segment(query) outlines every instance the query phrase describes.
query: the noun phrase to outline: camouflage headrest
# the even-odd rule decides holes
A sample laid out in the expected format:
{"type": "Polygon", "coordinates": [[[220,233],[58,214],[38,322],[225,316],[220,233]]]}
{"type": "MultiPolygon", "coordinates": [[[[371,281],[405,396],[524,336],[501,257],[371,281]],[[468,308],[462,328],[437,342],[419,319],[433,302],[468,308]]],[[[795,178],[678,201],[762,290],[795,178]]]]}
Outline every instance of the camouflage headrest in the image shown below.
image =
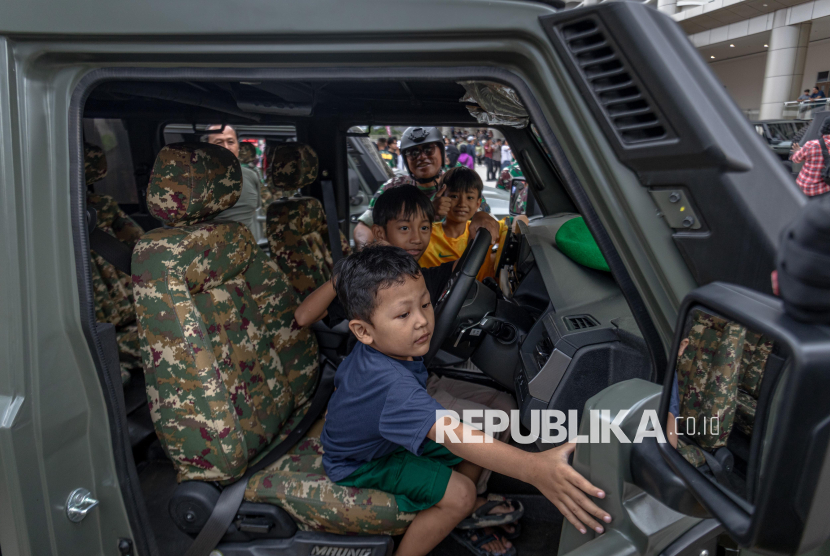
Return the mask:
{"type": "Polygon", "coordinates": [[[84,164],[86,185],[89,186],[102,179],[106,176],[108,170],[106,156],[100,147],[84,142],[84,164]]]}
{"type": "Polygon", "coordinates": [[[246,164],[251,164],[255,162],[256,158],[256,147],[252,144],[248,142],[241,142],[239,145],[239,153],[238,157],[241,163],[246,164]]]}
{"type": "Polygon", "coordinates": [[[242,173],[240,164],[233,152],[221,146],[200,142],[196,143],[178,143],[167,145],[159,152],[154,165],[147,192],[147,205],[151,214],[171,226],[177,227],[191,225],[210,218],[234,205],[240,197],[242,186],[242,173]]]}
{"type": "Polygon", "coordinates": [[[308,145],[296,142],[280,143],[272,149],[270,157],[267,161],[268,165],[268,181],[270,186],[279,192],[292,192],[313,183],[317,178],[319,166],[318,157],[315,151],[308,145]]]}

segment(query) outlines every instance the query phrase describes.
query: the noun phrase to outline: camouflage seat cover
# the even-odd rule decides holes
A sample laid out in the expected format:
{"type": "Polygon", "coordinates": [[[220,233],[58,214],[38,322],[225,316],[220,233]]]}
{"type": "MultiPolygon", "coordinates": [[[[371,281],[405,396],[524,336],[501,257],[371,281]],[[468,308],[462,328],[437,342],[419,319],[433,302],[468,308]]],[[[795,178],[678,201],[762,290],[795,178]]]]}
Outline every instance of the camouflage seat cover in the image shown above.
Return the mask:
{"type": "MultiPolygon", "coordinates": [[[[116,328],[122,383],[126,384],[130,378],[130,370],[141,370],[136,321],[136,316],[130,276],[120,271],[93,250],[90,256],[96,321],[113,324],[116,328]]],[[[143,233],[143,229],[121,210],[113,198],[108,196],[89,192],[87,196],[87,204],[97,211],[97,227],[133,248],[143,233]]],[[[85,177],[88,188],[107,175],[107,161],[101,148],[87,143],[84,147],[85,151],[85,177]]]]}
{"type": "Polygon", "coordinates": [[[680,413],[686,436],[694,440],[694,444],[687,442],[679,449],[686,459],[695,466],[701,466],[705,460],[700,448],[710,452],[725,446],[734,427],[749,435],[752,431],[763,372],[773,345],[772,340],[734,322],[696,311],[693,316],[688,349],[678,358],[677,374],[680,402],[680,413]]]}
{"type": "MultiPolygon", "coordinates": [[[[241,169],[238,161],[228,149],[205,143],[181,143],[165,146],[156,159],[147,194],[149,211],[170,227],[150,231],[137,244],[132,258],[133,285],[136,298],[141,355],[144,363],[148,401],[157,435],[176,469],[178,480],[233,481],[284,439],[306,412],[318,375],[317,345],[309,330],[298,328],[292,317],[298,301],[284,274],[257,246],[250,231],[243,224],[211,222],[211,218],[236,202],[241,190],[241,169]]],[[[399,517],[391,500],[383,494],[340,487],[331,483],[312,459],[319,456],[319,432],[304,439],[289,454],[250,480],[245,498],[282,506],[305,528],[337,532],[390,533],[406,526],[406,516],[399,517]]]]}
{"type": "MultiPolygon", "coordinates": [[[[323,207],[320,201],[313,197],[287,196],[315,182],[318,172],[318,158],[313,149],[306,144],[290,142],[277,145],[271,152],[267,174],[268,185],[278,198],[268,206],[266,228],[272,258],[288,278],[294,289],[302,299],[330,279],[333,262],[328,243],[328,226],[323,207]]],[[[346,255],[351,251],[348,242],[341,231],[340,236],[342,252],[346,255]]]]}

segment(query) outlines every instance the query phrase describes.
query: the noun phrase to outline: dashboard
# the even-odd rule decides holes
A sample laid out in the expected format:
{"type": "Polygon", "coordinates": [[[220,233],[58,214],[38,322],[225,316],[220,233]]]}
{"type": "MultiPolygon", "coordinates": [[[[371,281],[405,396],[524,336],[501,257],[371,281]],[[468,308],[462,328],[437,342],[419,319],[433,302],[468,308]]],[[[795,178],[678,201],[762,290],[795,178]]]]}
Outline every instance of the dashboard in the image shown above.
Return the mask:
{"type": "MultiPolygon", "coordinates": [[[[614,383],[634,378],[649,380],[654,376],[647,347],[621,291],[611,274],[579,265],[556,247],[556,232],[563,223],[578,215],[562,214],[535,219],[528,224],[520,223],[520,231],[506,248],[497,293],[479,283],[465,305],[468,313],[461,318],[472,322],[483,309],[473,310],[475,306],[486,306],[485,317],[499,321],[500,338],[492,334],[478,334],[479,339],[469,346],[472,362],[487,375],[515,393],[523,425],[530,427],[532,410],[555,409],[563,411],[577,410],[580,418],[585,402],[592,396],[614,383]],[[507,326],[513,329],[510,334],[502,333],[507,326]]],[[[493,329],[492,321],[482,328],[493,329]]]]}

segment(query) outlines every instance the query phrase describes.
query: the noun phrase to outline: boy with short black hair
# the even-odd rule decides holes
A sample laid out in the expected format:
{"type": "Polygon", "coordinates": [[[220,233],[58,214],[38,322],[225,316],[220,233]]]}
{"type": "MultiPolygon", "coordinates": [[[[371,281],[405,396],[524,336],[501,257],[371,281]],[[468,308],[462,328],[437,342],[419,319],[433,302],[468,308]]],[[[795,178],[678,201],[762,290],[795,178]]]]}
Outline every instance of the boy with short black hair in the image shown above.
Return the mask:
{"type": "MultiPolygon", "coordinates": [[[[377,240],[402,249],[410,256],[415,265],[429,244],[434,210],[432,202],[415,187],[409,184],[389,189],[379,197],[373,209],[373,233],[377,240]]],[[[449,378],[430,373],[426,383],[427,392],[443,407],[461,413],[465,410],[498,409],[508,414],[517,407],[512,395],[487,386],[449,378]]],[[[325,317],[329,326],[334,327],[348,318],[346,307],[338,298],[333,284],[330,280],[305,299],[295,312],[295,319],[300,326],[307,326],[325,317]]],[[[512,525],[523,511],[520,503],[491,494],[480,512],[492,523],[501,525],[507,534],[516,534],[516,528],[512,525]]],[[[420,274],[429,294],[431,303],[437,302],[453,271],[456,261],[451,261],[436,267],[419,269],[420,274]]],[[[485,469],[477,479],[477,493],[484,495],[491,471],[485,469]]],[[[506,442],[509,438],[509,429],[498,434],[498,439],[506,442]]],[[[348,292],[345,298],[350,299],[348,292]]]]}
{"type": "MultiPolygon", "coordinates": [[[[444,221],[432,223],[430,244],[418,261],[423,268],[431,268],[460,258],[469,243],[471,218],[478,210],[481,203],[484,184],[476,171],[457,166],[446,173],[443,180],[443,195],[451,199],[452,203],[444,221]]],[[[501,255],[507,235],[508,225],[506,218],[499,222],[499,238],[492,238],[498,242],[498,249],[495,254],[489,253],[477,276],[477,280],[482,281],[488,277],[495,278],[495,266],[501,255]]]]}
{"type": "MultiPolygon", "coordinates": [[[[417,261],[427,248],[429,244],[434,211],[433,203],[414,186],[405,185],[389,189],[380,196],[372,210],[373,222],[372,231],[377,241],[387,243],[403,249],[417,261]]],[[[295,319],[300,326],[307,326],[326,317],[330,327],[347,318],[345,310],[337,298],[332,282],[329,281],[314,292],[302,302],[295,312],[295,319]]],[[[451,276],[454,266],[454,261],[446,265],[441,265],[422,273],[433,302],[437,301],[442,289],[451,276]]]]}
{"type": "MultiPolygon", "coordinates": [[[[483,466],[535,485],[579,531],[586,533],[586,524],[600,534],[604,529],[594,518],[610,523],[611,517],[589,500],[588,496],[604,497],[604,493],[572,469],[567,461],[575,445],[571,443],[540,453],[525,452],[498,441],[483,442],[484,433],[447,417],[444,408],[426,392],[427,372],[421,358],[428,352],[435,319],[429,293],[417,263],[402,250],[391,246],[371,246],[340,261],[334,271],[338,296],[350,319],[349,327],[360,343],[339,367],[322,437],[324,467],[331,480],[342,485],[383,490],[395,495],[400,510],[418,512],[399,544],[398,556],[419,556],[427,554],[483,501],[476,498],[475,481],[483,466]],[[441,439],[437,432],[439,423],[454,432],[441,439]],[[479,442],[463,443],[465,435],[471,435],[479,442]]],[[[474,550],[481,548],[471,541],[467,546],[474,550]]],[[[516,551],[496,550],[490,553],[511,553],[516,551]]]]}

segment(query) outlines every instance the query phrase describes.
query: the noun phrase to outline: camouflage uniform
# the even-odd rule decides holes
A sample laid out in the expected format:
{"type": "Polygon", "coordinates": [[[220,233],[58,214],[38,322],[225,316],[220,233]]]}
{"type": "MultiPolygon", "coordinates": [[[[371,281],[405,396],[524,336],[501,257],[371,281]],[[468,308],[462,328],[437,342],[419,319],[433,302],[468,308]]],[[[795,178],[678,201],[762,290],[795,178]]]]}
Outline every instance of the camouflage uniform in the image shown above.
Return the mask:
{"type": "MultiPolygon", "coordinates": [[[[130,378],[130,370],[141,369],[133,294],[130,276],[120,271],[93,250],[90,255],[96,321],[113,324],[116,328],[122,383],[126,384],[130,378]]],[[[115,237],[132,248],[143,233],[143,229],[120,209],[114,199],[108,196],[88,192],[86,203],[97,211],[97,228],[115,237]]],[[[103,151],[95,146],[85,143],[85,174],[87,186],[89,187],[107,175],[107,163],[103,151]]]]}
{"type": "MultiPolygon", "coordinates": [[[[410,176],[397,176],[390,179],[379,187],[370,201],[368,209],[359,217],[359,221],[370,227],[373,225],[372,210],[378,198],[388,189],[405,185],[410,185],[418,187],[423,193],[428,195],[432,201],[439,188],[432,186],[425,187],[410,176]]],[[[482,194],[482,202],[479,210],[490,213],[490,208],[482,194]]],[[[444,174],[443,170],[438,178],[443,179],[444,174]]],[[[463,166],[459,162],[455,166],[463,166]]]]}
{"type": "MultiPolygon", "coordinates": [[[[330,279],[333,266],[333,261],[329,247],[328,226],[323,205],[314,197],[284,197],[310,184],[316,180],[318,172],[318,158],[313,148],[301,143],[284,143],[274,148],[269,158],[268,179],[270,189],[283,197],[272,203],[267,212],[266,229],[272,258],[289,279],[295,291],[302,299],[330,279]]],[[[345,236],[340,232],[341,248],[345,256],[350,253],[350,248],[345,236]]]]}
{"type": "MultiPolygon", "coordinates": [[[[298,327],[292,317],[298,301],[285,275],[256,245],[249,230],[242,223],[222,223],[210,220],[237,200],[242,184],[241,168],[236,158],[226,149],[206,143],[182,143],[165,146],[157,157],[147,194],[148,210],[170,227],[149,231],[135,247],[132,263],[142,357],[145,365],[147,394],[154,426],[164,449],[175,465],[179,480],[232,481],[282,441],[306,412],[318,375],[317,346],[311,331],[298,327]]],[[[245,499],[277,504],[293,515],[301,528],[336,532],[401,533],[413,516],[399,513],[393,497],[380,492],[334,486],[321,470],[319,438],[322,421],[285,456],[249,480],[245,499]]]]}
{"type": "Polygon", "coordinates": [[[735,426],[747,435],[751,435],[752,433],[763,374],[766,365],[773,348],[773,341],[766,336],[747,329],[741,364],[742,366],[741,380],[737,397],[737,404],[735,426]]]}
{"type": "Polygon", "coordinates": [[[704,462],[702,449],[713,451],[725,445],[734,427],[749,435],[752,431],[763,372],[773,347],[772,340],[738,324],[696,310],[689,336],[689,345],[683,355],[678,358],[677,373],[680,401],[681,430],[685,426],[687,417],[695,420],[694,435],[690,435],[697,445],[688,444],[678,449],[691,464],[698,466],[704,462]],[[713,417],[719,421],[719,434],[714,434],[710,424],[713,417]]]}
{"type": "Polygon", "coordinates": [[[700,447],[710,450],[725,446],[733,425],[740,372],[740,365],[746,332],[743,326],[697,311],[689,335],[689,346],[678,361],[678,381],[680,397],[680,413],[685,418],[695,418],[694,439],[700,447]],[[712,434],[709,425],[709,418],[719,418],[719,435],[712,434]]]}

